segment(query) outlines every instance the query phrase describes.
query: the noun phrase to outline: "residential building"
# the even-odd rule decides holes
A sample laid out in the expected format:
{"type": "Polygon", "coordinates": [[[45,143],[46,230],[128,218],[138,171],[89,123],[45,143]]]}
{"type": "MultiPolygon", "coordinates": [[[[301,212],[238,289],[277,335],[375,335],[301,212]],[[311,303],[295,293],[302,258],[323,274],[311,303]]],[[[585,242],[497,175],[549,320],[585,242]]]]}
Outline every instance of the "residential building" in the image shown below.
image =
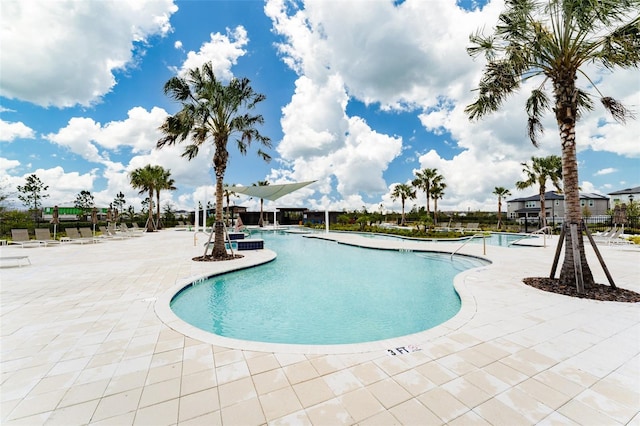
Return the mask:
{"type": "MultiPolygon", "coordinates": [[[[526,220],[530,222],[537,222],[540,212],[541,207],[539,194],[528,197],[507,200],[507,216],[511,219],[518,219],[523,222],[526,220]]],[[[551,191],[545,193],[545,215],[549,224],[562,223],[565,214],[564,201],[564,194],[551,191]]],[[[589,216],[595,216],[606,215],[609,208],[609,198],[603,195],[592,193],[580,193],[580,202],[582,207],[588,212],[589,216]]]]}
{"type": "Polygon", "coordinates": [[[608,194],[610,198],[610,205],[614,206],[617,204],[626,204],[633,200],[640,201],[640,186],[637,187],[629,188],[613,192],[608,194]]]}

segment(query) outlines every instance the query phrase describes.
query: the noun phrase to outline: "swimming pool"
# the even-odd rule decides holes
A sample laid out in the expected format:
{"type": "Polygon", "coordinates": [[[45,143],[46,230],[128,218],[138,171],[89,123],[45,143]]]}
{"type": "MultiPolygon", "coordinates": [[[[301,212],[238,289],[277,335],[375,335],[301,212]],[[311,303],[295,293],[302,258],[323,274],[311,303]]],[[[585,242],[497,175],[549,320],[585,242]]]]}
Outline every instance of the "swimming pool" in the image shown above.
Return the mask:
{"type": "Polygon", "coordinates": [[[417,241],[440,242],[447,243],[460,241],[462,243],[468,240],[470,244],[485,243],[489,245],[504,247],[514,247],[512,244],[517,241],[533,237],[527,234],[502,233],[498,232],[477,233],[483,235],[482,237],[471,234],[458,238],[418,238],[406,237],[399,235],[381,234],[362,232],[354,232],[357,234],[368,238],[388,240],[402,240],[417,241]]]}
{"type": "Polygon", "coordinates": [[[453,317],[460,310],[460,299],[453,287],[453,278],[459,271],[487,264],[480,259],[455,256],[452,262],[449,254],[429,253],[406,253],[358,248],[292,234],[265,232],[261,236],[265,241],[265,246],[279,254],[273,262],[253,268],[220,275],[186,287],[171,299],[171,308],[176,315],[193,326],[220,336],[259,342],[313,345],[327,345],[369,342],[407,335],[429,329],[453,317]]]}

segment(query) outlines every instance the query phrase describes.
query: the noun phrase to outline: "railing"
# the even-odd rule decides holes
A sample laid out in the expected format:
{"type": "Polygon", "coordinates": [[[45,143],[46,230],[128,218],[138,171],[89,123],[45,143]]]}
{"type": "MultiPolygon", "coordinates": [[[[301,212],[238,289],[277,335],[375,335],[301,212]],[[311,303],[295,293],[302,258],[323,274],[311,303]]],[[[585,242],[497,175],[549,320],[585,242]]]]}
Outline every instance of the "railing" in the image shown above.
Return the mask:
{"type": "Polygon", "coordinates": [[[483,239],[483,254],[486,255],[486,244],[484,241],[486,234],[482,233],[484,234],[475,234],[473,235],[469,238],[461,245],[455,250],[451,253],[450,259],[453,260],[453,256],[460,250],[469,242],[475,238],[478,237],[482,237],[483,239]]]}
{"type": "Polygon", "coordinates": [[[524,239],[530,238],[531,235],[543,235],[543,246],[546,247],[546,241],[547,235],[551,238],[553,230],[554,229],[550,226],[546,226],[534,231],[527,235],[515,240],[511,242],[507,245],[508,247],[524,239]]]}

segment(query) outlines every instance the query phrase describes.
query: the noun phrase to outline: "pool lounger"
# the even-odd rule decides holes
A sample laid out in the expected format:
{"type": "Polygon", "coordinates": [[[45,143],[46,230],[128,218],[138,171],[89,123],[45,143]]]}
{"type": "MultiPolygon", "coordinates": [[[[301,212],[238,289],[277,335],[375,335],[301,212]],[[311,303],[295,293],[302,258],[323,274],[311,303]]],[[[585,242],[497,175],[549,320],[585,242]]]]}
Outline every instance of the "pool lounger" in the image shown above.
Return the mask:
{"type": "Polygon", "coordinates": [[[16,261],[16,265],[20,267],[24,266],[22,265],[23,261],[26,261],[25,265],[31,265],[31,263],[29,257],[25,255],[21,255],[19,256],[4,256],[0,257],[0,260],[2,267],[8,266],[10,265],[5,265],[5,261],[16,261]]]}

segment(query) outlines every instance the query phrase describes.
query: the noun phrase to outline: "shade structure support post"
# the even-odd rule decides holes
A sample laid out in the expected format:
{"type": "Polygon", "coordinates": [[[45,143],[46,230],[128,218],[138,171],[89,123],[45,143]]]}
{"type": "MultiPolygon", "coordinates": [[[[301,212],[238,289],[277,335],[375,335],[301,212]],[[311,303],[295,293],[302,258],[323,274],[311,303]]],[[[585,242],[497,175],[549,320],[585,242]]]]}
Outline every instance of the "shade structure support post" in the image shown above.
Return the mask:
{"type": "Polygon", "coordinates": [[[196,236],[199,230],[199,205],[197,201],[196,200],[195,208],[194,227],[194,247],[196,244],[197,240],[196,236]]]}
{"type": "Polygon", "coordinates": [[[329,233],[329,213],[328,209],[325,209],[325,232],[328,233],[329,233]]]}

